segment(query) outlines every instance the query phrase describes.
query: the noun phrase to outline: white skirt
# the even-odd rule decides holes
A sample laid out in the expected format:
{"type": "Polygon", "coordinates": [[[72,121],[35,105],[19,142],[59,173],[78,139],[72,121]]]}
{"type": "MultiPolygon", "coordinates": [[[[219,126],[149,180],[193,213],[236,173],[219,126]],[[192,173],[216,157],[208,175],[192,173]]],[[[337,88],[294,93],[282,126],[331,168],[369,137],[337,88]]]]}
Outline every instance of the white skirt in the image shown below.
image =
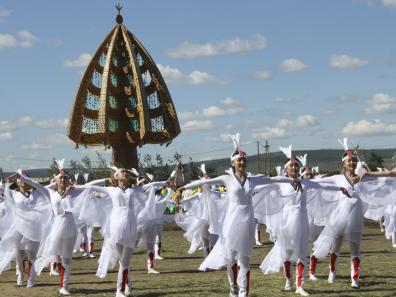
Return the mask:
{"type": "Polygon", "coordinates": [[[285,208],[282,215],[282,222],[280,232],[274,246],[264,259],[260,267],[264,274],[278,272],[286,261],[290,261],[295,263],[299,261],[305,263],[308,246],[309,236],[309,224],[308,220],[307,209],[296,206],[290,206],[285,208]]]}
{"type": "Polygon", "coordinates": [[[78,232],[76,224],[72,213],[67,212],[62,216],[55,216],[52,227],[49,235],[40,249],[39,253],[39,257],[35,263],[35,269],[37,273],[41,273],[42,269],[47,266],[52,262],[55,261],[56,257],[59,257],[72,259],[73,251],[78,232]]]}
{"type": "Polygon", "coordinates": [[[358,198],[346,198],[341,200],[337,207],[333,211],[328,222],[317,240],[314,242],[313,251],[314,256],[320,259],[327,257],[333,242],[336,238],[343,237],[349,241],[360,245],[363,228],[364,218],[364,213],[362,201],[358,198]]]}

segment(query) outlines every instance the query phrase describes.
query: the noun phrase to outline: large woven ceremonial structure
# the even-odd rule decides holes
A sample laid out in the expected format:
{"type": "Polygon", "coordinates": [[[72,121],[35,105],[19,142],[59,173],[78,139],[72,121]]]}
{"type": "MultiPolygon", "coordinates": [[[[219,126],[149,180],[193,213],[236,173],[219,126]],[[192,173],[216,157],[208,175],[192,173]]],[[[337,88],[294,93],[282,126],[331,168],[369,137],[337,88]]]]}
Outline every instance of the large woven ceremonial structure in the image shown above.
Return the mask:
{"type": "Polygon", "coordinates": [[[176,112],[170,94],[163,78],[154,61],[138,39],[123,25],[123,19],[120,13],[121,8],[118,4],[117,24],[100,45],[89,64],[82,78],[75,100],[70,119],[68,134],[69,138],[77,144],[88,146],[95,145],[102,145],[113,148],[113,164],[126,168],[137,167],[138,163],[137,148],[147,143],[168,145],[180,132],[180,128],[176,112]]]}

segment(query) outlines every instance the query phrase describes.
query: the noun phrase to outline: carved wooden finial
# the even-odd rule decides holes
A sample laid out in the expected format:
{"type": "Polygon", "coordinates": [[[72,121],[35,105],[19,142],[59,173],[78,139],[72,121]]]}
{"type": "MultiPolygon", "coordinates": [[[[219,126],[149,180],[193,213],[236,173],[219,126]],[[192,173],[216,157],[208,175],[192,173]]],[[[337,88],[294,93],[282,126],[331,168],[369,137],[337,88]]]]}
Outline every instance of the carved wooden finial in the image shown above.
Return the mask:
{"type": "Polygon", "coordinates": [[[115,7],[117,9],[118,13],[116,18],[116,22],[119,24],[122,24],[123,22],[123,18],[120,13],[122,9],[122,7],[119,2],[115,7]]]}

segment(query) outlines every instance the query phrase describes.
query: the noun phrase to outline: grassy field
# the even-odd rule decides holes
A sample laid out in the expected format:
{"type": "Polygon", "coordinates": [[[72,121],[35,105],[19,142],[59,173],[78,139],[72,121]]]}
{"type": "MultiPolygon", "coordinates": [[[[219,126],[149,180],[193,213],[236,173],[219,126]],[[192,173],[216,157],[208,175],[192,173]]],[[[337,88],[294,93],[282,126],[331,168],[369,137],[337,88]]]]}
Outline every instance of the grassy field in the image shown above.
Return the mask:
{"type": "MultiPolygon", "coordinates": [[[[188,243],[183,237],[181,231],[165,231],[163,244],[164,248],[163,255],[166,259],[161,261],[156,261],[156,267],[161,273],[157,275],[147,275],[146,270],[146,256],[143,250],[136,251],[132,259],[133,297],[153,297],[166,296],[171,297],[228,296],[228,285],[225,271],[207,272],[199,272],[197,268],[202,260],[200,252],[192,256],[187,254],[188,243]]],[[[344,245],[339,261],[337,283],[331,285],[327,283],[328,263],[318,263],[317,273],[320,281],[314,283],[307,279],[305,289],[315,296],[396,296],[396,272],[394,268],[396,263],[396,250],[392,249],[390,242],[386,240],[383,234],[376,227],[366,227],[362,245],[362,255],[361,288],[357,290],[350,289],[350,260],[347,245],[344,245]]],[[[74,296],[115,296],[116,271],[110,271],[107,277],[103,280],[95,277],[97,263],[95,259],[87,259],[76,256],[73,260],[71,282],[69,289],[74,296]]],[[[263,276],[258,267],[272,245],[267,242],[261,247],[255,247],[252,260],[251,283],[251,297],[266,296],[295,296],[294,292],[283,292],[284,280],[282,273],[263,276]]],[[[15,287],[16,278],[14,269],[0,275],[0,296],[23,296],[36,297],[57,296],[59,277],[49,277],[47,271],[38,276],[36,288],[15,287]]],[[[98,239],[97,248],[102,243],[98,239]]],[[[96,249],[96,253],[100,252],[96,249]]]]}

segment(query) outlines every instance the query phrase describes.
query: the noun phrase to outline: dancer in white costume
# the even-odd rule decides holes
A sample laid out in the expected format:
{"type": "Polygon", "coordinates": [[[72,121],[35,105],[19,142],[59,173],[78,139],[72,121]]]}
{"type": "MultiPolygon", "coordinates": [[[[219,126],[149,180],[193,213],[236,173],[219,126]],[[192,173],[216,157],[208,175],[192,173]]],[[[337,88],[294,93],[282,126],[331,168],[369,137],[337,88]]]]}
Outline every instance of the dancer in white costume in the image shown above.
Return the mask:
{"type": "MultiPolygon", "coordinates": [[[[318,166],[312,168],[308,166],[307,155],[307,154],[301,156],[297,156],[297,158],[300,162],[302,166],[300,169],[300,175],[301,179],[309,180],[314,179],[314,174],[319,172],[318,166]]],[[[309,241],[314,242],[318,238],[324,227],[323,225],[318,225],[315,220],[315,216],[310,214],[308,210],[309,228],[309,241]]],[[[317,277],[315,276],[318,259],[311,253],[310,257],[309,266],[309,279],[313,281],[318,281],[317,277]]],[[[312,207],[306,207],[310,210],[315,211],[316,209],[315,205],[316,200],[321,198],[316,196],[316,199],[312,199],[310,203],[314,204],[312,207]]]]}
{"type": "Polygon", "coordinates": [[[292,180],[288,178],[271,178],[251,176],[247,176],[246,165],[247,167],[247,154],[240,149],[239,140],[239,134],[232,135],[232,139],[234,143],[234,151],[231,156],[231,161],[232,169],[228,175],[223,175],[216,178],[199,180],[191,183],[179,189],[179,191],[200,187],[207,185],[226,185],[229,201],[222,229],[222,233],[213,250],[201,265],[199,269],[204,271],[208,268],[215,269],[219,269],[226,264],[230,288],[230,296],[246,297],[249,293],[250,265],[250,260],[252,253],[254,241],[255,222],[254,217],[252,201],[252,196],[254,189],[257,185],[275,183],[275,182],[292,183],[292,180]],[[237,263],[239,263],[240,268],[238,273],[238,268],[237,263]]]}
{"type": "Polygon", "coordinates": [[[170,187],[165,198],[161,194],[161,190],[166,186],[170,186],[170,181],[157,182],[153,182],[154,176],[150,174],[146,174],[148,178],[141,178],[138,182],[138,186],[144,186],[145,188],[143,192],[147,198],[146,204],[148,209],[149,209],[147,221],[143,231],[139,233],[139,241],[140,243],[144,237],[147,253],[147,270],[148,274],[157,274],[160,272],[154,269],[155,261],[155,240],[156,230],[159,228],[158,225],[162,224],[164,212],[168,204],[173,193],[173,191],[170,187]]]}
{"type": "MultiPolygon", "coordinates": [[[[185,213],[178,213],[175,218],[176,223],[185,231],[184,237],[190,241],[190,248],[188,252],[190,254],[195,253],[199,248],[202,249],[204,258],[206,258],[217,241],[218,235],[212,233],[214,228],[210,228],[211,222],[211,213],[216,206],[212,204],[221,199],[221,193],[213,190],[208,186],[203,186],[205,187],[193,189],[192,191],[184,191],[184,199],[179,202],[184,208],[189,210],[185,213]]],[[[199,179],[207,179],[209,178],[206,171],[205,164],[201,164],[200,168],[204,176],[199,179]]]]}
{"type": "Polygon", "coordinates": [[[336,207],[332,212],[326,225],[319,237],[314,243],[313,253],[316,258],[321,259],[325,258],[330,253],[330,270],[328,280],[329,283],[334,283],[336,279],[336,262],[344,239],[349,240],[351,259],[351,287],[356,289],[359,288],[359,278],[361,267],[360,246],[363,228],[364,215],[367,204],[362,201],[365,196],[365,187],[364,183],[360,183],[355,172],[358,161],[358,157],[353,151],[349,150],[348,143],[348,139],[344,137],[343,141],[338,141],[343,145],[345,152],[342,157],[342,164],[343,170],[342,174],[324,178],[320,181],[334,183],[341,187],[345,187],[352,195],[352,199],[340,199],[336,207]]]}
{"type": "MultiPolygon", "coordinates": [[[[8,182],[6,188],[0,188],[0,193],[4,194],[5,200],[4,205],[8,208],[7,212],[12,214],[8,219],[12,222],[8,229],[5,233],[0,244],[0,273],[9,267],[10,263],[14,258],[16,252],[17,280],[17,285],[21,287],[24,283],[24,259],[26,254],[28,260],[27,277],[27,288],[35,286],[35,271],[33,267],[36,260],[40,244],[44,239],[51,226],[52,218],[51,208],[48,202],[48,197],[44,197],[44,194],[36,190],[30,191],[31,187],[24,183],[21,178],[17,178],[16,182],[17,186],[17,190],[11,190],[8,182]]],[[[6,179],[7,182],[18,175],[22,175],[21,171],[17,174],[12,175],[6,179]]]]}
{"type": "MultiPolygon", "coordinates": [[[[308,247],[309,237],[309,228],[308,215],[306,206],[307,200],[307,193],[309,189],[317,189],[335,191],[341,191],[347,195],[348,194],[345,189],[329,184],[324,184],[304,179],[302,179],[300,187],[287,184],[279,184],[281,196],[285,197],[289,201],[284,204],[281,214],[281,219],[277,222],[280,226],[275,229],[278,229],[274,246],[265,258],[260,267],[264,274],[276,272],[283,266],[286,279],[285,290],[288,291],[292,290],[292,282],[291,269],[292,263],[296,263],[297,268],[296,279],[296,289],[295,293],[304,296],[310,295],[304,289],[304,272],[306,264],[306,255],[308,247]]],[[[292,154],[291,145],[286,148],[280,147],[280,150],[286,155],[287,159],[284,166],[286,176],[293,179],[300,178],[300,168],[296,158],[292,154]]]]}
{"type": "Polygon", "coordinates": [[[138,232],[142,231],[150,216],[147,210],[147,206],[152,206],[146,203],[147,195],[143,192],[156,185],[153,183],[142,186],[131,187],[132,179],[138,177],[138,173],[135,169],[129,170],[112,166],[116,186],[105,187],[93,185],[94,184],[104,184],[106,179],[102,180],[94,181],[87,185],[80,186],[106,195],[112,202],[111,209],[105,224],[102,228],[101,232],[104,238],[101,254],[99,260],[99,264],[96,275],[101,278],[105,277],[109,268],[113,268],[116,264],[117,260],[119,261],[119,268],[117,280],[117,284],[116,297],[121,297],[128,296],[131,291],[129,267],[133,252],[136,246],[138,236],[138,232]],[[130,176],[130,172],[134,173],[134,177],[130,176]]]}
{"type": "Polygon", "coordinates": [[[51,229],[44,243],[38,258],[33,266],[39,275],[43,268],[47,266],[52,262],[57,262],[60,273],[60,284],[59,295],[70,295],[68,288],[71,272],[71,267],[73,250],[77,236],[77,225],[74,218],[80,209],[84,198],[87,192],[82,189],[78,189],[70,183],[70,176],[63,168],[64,160],[56,160],[60,173],[55,177],[56,185],[54,190],[47,188],[36,182],[24,176],[20,176],[21,180],[31,186],[45,195],[49,197],[54,219],[51,229]]]}
{"type": "MultiPolygon", "coordinates": [[[[388,200],[384,204],[382,208],[382,212],[377,219],[382,227],[380,228],[385,228],[384,232],[385,230],[385,235],[388,240],[391,240],[393,248],[396,248],[396,182],[392,182],[389,186],[393,186],[388,200]]],[[[355,178],[355,182],[360,181],[364,181],[369,179],[365,177],[396,177],[396,168],[390,171],[379,170],[381,171],[372,172],[367,170],[363,171],[361,175],[355,178]]]]}

